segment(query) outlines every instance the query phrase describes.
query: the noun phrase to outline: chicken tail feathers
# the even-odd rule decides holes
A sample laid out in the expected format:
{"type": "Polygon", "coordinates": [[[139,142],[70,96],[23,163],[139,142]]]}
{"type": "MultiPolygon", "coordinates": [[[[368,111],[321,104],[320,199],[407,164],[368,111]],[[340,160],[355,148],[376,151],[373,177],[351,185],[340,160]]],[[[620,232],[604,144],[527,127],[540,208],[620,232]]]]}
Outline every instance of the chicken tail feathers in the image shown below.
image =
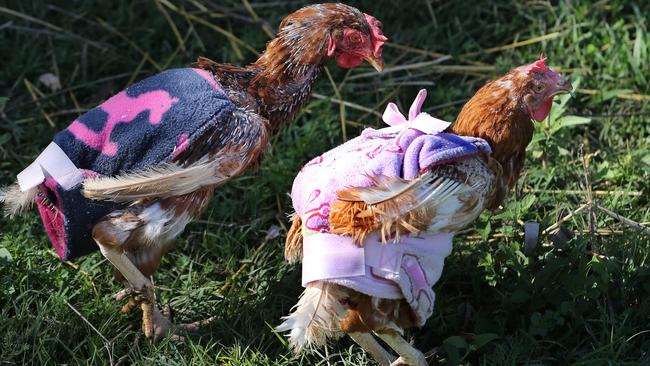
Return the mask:
{"type": "Polygon", "coordinates": [[[345,310],[338,300],[336,295],[339,290],[328,284],[323,282],[307,287],[302,294],[298,302],[294,307],[291,314],[283,318],[283,323],[276,327],[276,331],[283,332],[288,331],[289,343],[292,350],[297,353],[307,349],[312,349],[324,346],[328,338],[342,335],[339,326],[340,316],[345,310]]]}
{"type": "Polygon", "coordinates": [[[93,179],[89,179],[84,182],[83,195],[87,198],[98,200],[108,200],[119,202],[132,201],[163,196],[178,196],[190,193],[198,189],[208,186],[218,185],[228,180],[230,176],[219,172],[215,167],[219,164],[211,163],[200,163],[187,167],[183,167],[173,164],[167,164],[150,168],[140,172],[128,173],[113,177],[101,177],[93,179]]]}
{"type": "Polygon", "coordinates": [[[5,216],[12,217],[26,213],[31,207],[34,201],[34,199],[38,191],[37,186],[26,191],[21,191],[18,184],[15,183],[11,185],[0,189],[0,204],[2,204],[5,216]]]}
{"type": "Polygon", "coordinates": [[[379,177],[373,179],[374,187],[354,187],[338,192],[338,199],[331,204],[330,211],[331,232],[344,235],[351,235],[356,243],[360,245],[370,232],[380,230],[384,243],[390,236],[395,240],[399,240],[399,235],[405,233],[416,233],[426,230],[436,215],[436,208],[443,204],[445,200],[461,192],[467,186],[452,179],[437,176],[429,171],[416,179],[408,181],[395,177],[379,177]]]}

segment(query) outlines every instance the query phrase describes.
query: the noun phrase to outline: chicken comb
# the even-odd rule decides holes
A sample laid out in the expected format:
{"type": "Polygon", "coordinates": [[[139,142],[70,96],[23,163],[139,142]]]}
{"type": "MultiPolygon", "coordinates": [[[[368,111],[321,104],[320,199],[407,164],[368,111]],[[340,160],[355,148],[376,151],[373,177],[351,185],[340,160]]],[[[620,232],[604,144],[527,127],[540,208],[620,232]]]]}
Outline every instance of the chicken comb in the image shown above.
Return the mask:
{"type": "Polygon", "coordinates": [[[373,51],[375,57],[381,57],[382,49],[383,44],[389,39],[383,34],[381,27],[381,23],[374,17],[368,14],[363,13],[370,28],[374,49],[374,53],[373,51]]]}
{"type": "Polygon", "coordinates": [[[549,69],[548,68],[545,63],[546,58],[543,53],[539,56],[541,57],[536,61],[530,64],[526,67],[526,71],[529,73],[544,72],[549,69]]]}

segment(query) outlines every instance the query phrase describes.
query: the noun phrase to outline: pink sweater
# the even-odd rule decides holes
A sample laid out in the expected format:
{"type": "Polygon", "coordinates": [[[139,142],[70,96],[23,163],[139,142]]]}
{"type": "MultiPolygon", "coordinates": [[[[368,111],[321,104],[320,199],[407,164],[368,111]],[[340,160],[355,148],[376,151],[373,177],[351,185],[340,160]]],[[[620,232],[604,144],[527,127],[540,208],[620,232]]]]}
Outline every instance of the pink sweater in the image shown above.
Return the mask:
{"type": "Polygon", "coordinates": [[[422,234],[418,236],[402,236],[399,242],[383,244],[377,234],[369,236],[362,247],[357,247],[350,237],[329,233],[329,204],[337,198],[337,191],[347,187],[367,187],[372,185],[371,177],[385,176],[413,179],[435,166],[472,157],[480,153],[491,153],[488,143],[481,139],[442,133],[450,124],[419,112],[427,91],[422,90],[411,108],[408,122],[391,102],[384,114],[384,120],[393,126],[379,130],[367,129],[358,137],[312,160],[304,166],[294,181],[291,195],[295,211],[302,218],[303,250],[303,285],[318,281],[328,281],[349,287],[368,295],[392,299],[405,298],[416,313],[418,325],[422,325],[433,312],[434,294],[431,288],[440,277],[445,257],[450,254],[453,234],[448,233],[422,234]]]}

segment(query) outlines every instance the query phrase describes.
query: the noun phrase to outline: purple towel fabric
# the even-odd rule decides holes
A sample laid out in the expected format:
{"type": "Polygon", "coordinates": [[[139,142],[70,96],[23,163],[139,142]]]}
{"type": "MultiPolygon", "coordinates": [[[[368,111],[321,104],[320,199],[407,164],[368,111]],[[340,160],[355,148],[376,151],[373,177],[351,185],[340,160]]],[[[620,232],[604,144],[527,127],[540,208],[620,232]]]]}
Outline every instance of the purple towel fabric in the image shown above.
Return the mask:
{"type": "Polygon", "coordinates": [[[328,214],[330,202],[336,199],[336,192],[346,187],[367,187],[372,185],[371,177],[398,177],[409,180],[415,178],[427,170],[435,166],[471,157],[481,153],[491,153],[490,147],[486,141],[478,138],[459,136],[447,133],[439,133],[435,135],[429,135],[410,127],[397,134],[368,128],[358,137],[308,162],[302,169],[294,181],[291,195],[296,213],[302,217],[307,236],[311,232],[329,232],[328,214]]]}
{"type": "MultiPolygon", "coordinates": [[[[207,129],[215,126],[230,116],[235,107],[211,73],[198,69],[184,68],[169,70],[136,83],[78,118],[69,127],[55,135],[53,140],[76,166],[84,176],[113,176],[124,172],[135,171],[167,162],[190,145],[207,129]]],[[[93,252],[97,247],[91,237],[91,230],[95,223],[105,215],[121,205],[112,202],[87,200],[80,192],[81,184],[67,190],[49,176],[39,187],[40,193],[36,200],[45,228],[52,243],[63,261],[93,252]],[[45,198],[54,205],[48,207],[45,198]]]]}

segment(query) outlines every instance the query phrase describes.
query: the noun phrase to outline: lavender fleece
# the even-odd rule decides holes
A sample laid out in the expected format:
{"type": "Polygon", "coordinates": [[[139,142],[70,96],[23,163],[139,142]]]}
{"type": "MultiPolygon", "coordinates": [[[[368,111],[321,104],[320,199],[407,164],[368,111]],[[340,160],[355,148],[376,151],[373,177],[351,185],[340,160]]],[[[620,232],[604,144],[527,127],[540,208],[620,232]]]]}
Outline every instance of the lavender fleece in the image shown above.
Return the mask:
{"type": "Polygon", "coordinates": [[[398,177],[408,180],[413,179],[435,166],[472,157],[480,153],[491,153],[489,145],[485,140],[446,133],[429,135],[415,129],[409,128],[398,134],[390,133],[368,128],[358,137],[313,159],[304,166],[294,181],[291,195],[295,212],[302,217],[305,235],[314,232],[328,233],[329,229],[328,219],[330,202],[336,199],[336,192],[346,187],[367,187],[373,184],[369,177],[398,177]]]}
{"type": "MultiPolygon", "coordinates": [[[[136,83],[81,116],[65,129],[55,135],[53,140],[65,153],[85,177],[104,176],[113,176],[126,172],[136,171],[169,161],[193,143],[205,130],[216,126],[225,118],[229,118],[235,107],[211,73],[198,69],[184,68],[169,70],[136,83]]],[[[36,200],[43,223],[50,239],[62,260],[68,260],[96,251],[97,247],[91,237],[91,230],[95,223],[105,215],[121,206],[113,202],[88,200],[80,193],[81,183],[68,191],[50,177],[39,186],[40,194],[36,200]],[[53,204],[53,210],[44,205],[43,196],[53,204]]]]}
{"type": "MultiPolygon", "coordinates": [[[[349,187],[367,187],[373,184],[370,177],[376,178],[381,176],[396,177],[411,180],[435,166],[465,159],[484,153],[489,154],[491,150],[487,142],[481,139],[445,133],[426,134],[415,128],[405,128],[400,133],[391,128],[381,130],[367,129],[358,137],[312,160],[305,165],[294,181],[291,195],[295,211],[302,221],[303,247],[303,286],[320,281],[326,281],[349,287],[367,295],[390,299],[405,298],[412,310],[414,323],[421,327],[433,312],[435,296],[432,287],[440,277],[445,257],[451,253],[453,233],[438,233],[434,235],[426,233],[416,236],[405,235],[396,243],[383,244],[378,233],[372,233],[365,241],[362,247],[355,245],[349,236],[331,234],[328,220],[331,202],[337,198],[337,191],[349,187]]],[[[414,116],[418,114],[424,95],[417,98],[414,116]]],[[[422,126],[423,118],[412,124],[422,126]]]]}

